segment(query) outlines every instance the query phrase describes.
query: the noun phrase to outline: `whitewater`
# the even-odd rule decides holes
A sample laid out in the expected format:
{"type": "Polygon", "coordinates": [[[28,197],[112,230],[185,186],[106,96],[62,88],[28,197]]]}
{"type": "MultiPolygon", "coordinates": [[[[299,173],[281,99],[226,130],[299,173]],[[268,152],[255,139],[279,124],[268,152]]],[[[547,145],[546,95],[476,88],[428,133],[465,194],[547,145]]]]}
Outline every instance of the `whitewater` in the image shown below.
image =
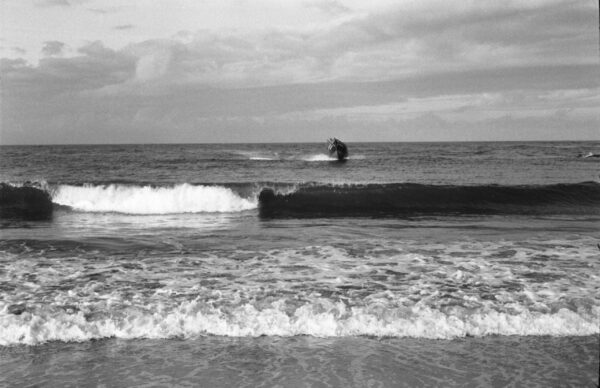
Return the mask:
{"type": "Polygon", "coordinates": [[[184,183],[173,187],[165,187],[137,186],[131,187],[120,185],[94,186],[90,185],[80,186],[61,185],[52,193],[52,201],[59,205],[67,206],[75,210],[95,212],[117,212],[131,214],[159,214],[182,213],[221,212],[235,212],[257,208],[257,202],[251,198],[247,199],[235,194],[232,190],[225,187],[195,186],[184,183]]]}
{"type": "Polygon", "coordinates": [[[101,373],[107,385],[137,384],[150,378],[169,386],[172,371],[188,376],[191,385],[213,386],[219,375],[231,386],[257,386],[268,373],[274,385],[295,385],[277,378],[279,372],[301,385],[306,375],[319,375],[317,381],[342,381],[355,365],[363,365],[361,382],[378,381],[385,386],[397,386],[399,380],[418,387],[473,380],[467,376],[486,374],[482,385],[552,385],[559,380],[580,387],[597,377],[597,345],[600,334],[600,254],[597,231],[600,220],[600,182],[597,175],[598,159],[577,157],[600,148],[597,142],[515,143],[349,143],[351,158],[342,164],[326,156],[324,144],[151,145],[0,147],[0,385],[39,384],[50,374],[66,384],[85,385],[87,373],[101,373]],[[37,373],[26,370],[36,362],[37,373]]]}
{"type": "Polygon", "coordinates": [[[554,314],[544,314],[525,312],[521,314],[509,314],[492,311],[467,316],[449,315],[428,309],[413,311],[408,317],[401,317],[406,311],[393,309],[386,311],[386,317],[355,308],[347,313],[345,305],[338,303],[334,308],[317,313],[313,311],[324,310],[322,305],[306,305],[297,309],[291,317],[277,305],[283,305],[286,301],[276,301],[273,307],[258,311],[253,305],[244,305],[229,313],[225,313],[219,309],[202,309],[195,301],[185,303],[176,310],[167,312],[158,306],[155,313],[141,313],[134,310],[121,318],[112,317],[96,321],[86,319],[85,313],[38,314],[24,314],[20,319],[10,314],[1,321],[0,345],[14,345],[18,344],[35,345],[51,341],[84,341],[107,338],[133,339],[140,338],[158,339],[179,338],[193,338],[204,335],[213,335],[237,337],[282,336],[308,335],[318,337],[373,336],[382,337],[404,337],[438,339],[450,339],[471,336],[498,335],[530,335],[581,336],[598,334],[597,323],[594,319],[600,312],[596,307],[587,318],[563,308],[554,314]]]}
{"type": "Polygon", "coordinates": [[[313,216],[326,214],[331,216],[421,214],[425,213],[446,214],[520,214],[524,213],[547,214],[595,214],[600,212],[600,183],[590,181],[570,184],[501,186],[497,185],[427,185],[410,183],[384,184],[366,184],[348,183],[340,184],[309,182],[298,183],[286,182],[260,182],[223,185],[213,184],[195,185],[187,183],[165,186],[112,184],[106,185],[94,185],[90,184],[49,186],[47,182],[21,183],[0,183],[0,193],[3,197],[0,206],[0,214],[15,215],[32,213],[41,207],[43,216],[50,216],[55,205],[65,207],[74,211],[93,212],[109,212],[144,215],[161,214],[208,213],[238,212],[260,208],[262,215],[279,216],[313,216]]]}

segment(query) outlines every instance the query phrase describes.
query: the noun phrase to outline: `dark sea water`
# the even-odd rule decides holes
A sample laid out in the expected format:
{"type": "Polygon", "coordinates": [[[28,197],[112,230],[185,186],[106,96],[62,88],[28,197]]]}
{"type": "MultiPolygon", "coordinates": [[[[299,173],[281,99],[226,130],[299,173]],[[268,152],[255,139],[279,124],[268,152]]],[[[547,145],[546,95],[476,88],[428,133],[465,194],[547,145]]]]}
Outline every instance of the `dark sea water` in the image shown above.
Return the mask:
{"type": "Polygon", "coordinates": [[[0,156],[0,384],[141,386],[148,383],[191,386],[486,386],[593,386],[597,383],[600,324],[600,158],[581,156],[600,152],[600,142],[504,143],[349,143],[350,158],[342,163],[328,157],[325,144],[1,146],[0,156]]]}

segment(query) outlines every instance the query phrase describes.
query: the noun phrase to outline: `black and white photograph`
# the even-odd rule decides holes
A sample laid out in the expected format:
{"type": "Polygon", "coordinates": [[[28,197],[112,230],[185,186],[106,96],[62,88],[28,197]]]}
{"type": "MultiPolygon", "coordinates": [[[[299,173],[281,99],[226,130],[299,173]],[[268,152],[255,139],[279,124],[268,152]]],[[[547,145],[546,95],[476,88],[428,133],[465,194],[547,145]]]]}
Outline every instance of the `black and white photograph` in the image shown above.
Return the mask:
{"type": "Polygon", "coordinates": [[[600,0],[0,0],[0,387],[334,387],[600,387],[600,0]]]}

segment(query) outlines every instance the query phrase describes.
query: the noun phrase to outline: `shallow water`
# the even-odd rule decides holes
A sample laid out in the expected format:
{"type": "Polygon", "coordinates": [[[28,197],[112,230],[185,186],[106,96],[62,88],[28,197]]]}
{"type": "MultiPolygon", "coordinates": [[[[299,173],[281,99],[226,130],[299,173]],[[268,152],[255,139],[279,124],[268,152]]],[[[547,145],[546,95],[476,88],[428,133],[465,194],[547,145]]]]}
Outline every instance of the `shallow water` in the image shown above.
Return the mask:
{"type": "Polygon", "coordinates": [[[555,143],[350,144],[350,159],[344,163],[330,161],[322,145],[217,145],[0,147],[2,164],[0,194],[0,366],[9,386],[20,378],[32,385],[95,382],[108,385],[140,385],[149,380],[186,385],[291,386],[304,384],[338,386],[584,385],[597,378],[597,341],[600,330],[600,252],[597,246],[600,221],[600,184],[597,179],[598,161],[577,157],[599,147],[600,143],[555,143]]]}
{"type": "Polygon", "coordinates": [[[74,213],[55,218],[51,227],[30,228],[25,239],[21,228],[6,229],[0,248],[3,252],[1,278],[4,292],[1,344],[36,344],[51,340],[79,340],[112,337],[129,338],[192,338],[205,334],[236,336],[285,335],[345,336],[360,335],[436,338],[453,338],[468,335],[590,335],[597,332],[600,253],[588,231],[596,225],[595,221],[524,218],[517,231],[514,217],[481,218],[389,220],[304,220],[292,219],[274,220],[249,226],[237,219],[204,229],[196,224],[169,228],[162,222],[147,220],[145,227],[134,227],[116,217],[107,220],[73,221],[74,213]]]}
{"type": "Polygon", "coordinates": [[[534,337],[500,336],[446,340],[352,337],[322,339],[308,336],[285,337],[234,338],[210,336],[191,340],[105,340],[80,343],[65,343],[55,342],[35,347],[13,347],[0,349],[0,384],[25,386],[38,385],[62,387],[93,385],[138,387],[151,386],[319,387],[383,387],[520,386],[537,387],[560,386],[595,386],[598,380],[598,336],[584,337],[534,337]]]}

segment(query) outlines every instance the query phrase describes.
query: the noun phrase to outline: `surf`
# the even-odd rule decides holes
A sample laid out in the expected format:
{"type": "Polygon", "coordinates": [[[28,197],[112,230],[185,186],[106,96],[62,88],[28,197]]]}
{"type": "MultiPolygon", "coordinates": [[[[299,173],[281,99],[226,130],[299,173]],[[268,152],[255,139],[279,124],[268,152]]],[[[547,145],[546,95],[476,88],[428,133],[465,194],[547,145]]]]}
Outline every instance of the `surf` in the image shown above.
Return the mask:
{"type": "Polygon", "coordinates": [[[58,205],[67,206],[75,210],[90,212],[113,212],[131,214],[163,214],[186,213],[211,213],[238,212],[257,208],[257,202],[251,198],[242,198],[229,188],[218,186],[193,185],[185,183],[169,187],[135,186],[112,185],[102,186],[78,186],[62,185],[57,188],[52,196],[52,201],[58,205]]]}
{"type": "Polygon", "coordinates": [[[600,184],[592,181],[575,184],[528,185],[507,186],[491,185],[468,186],[450,185],[432,185],[408,183],[374,184],[325,185],[315,184],[302,186],[292,193],[282,194],[267,188],[261,191],[259,198],[259,208],[261,216],[270,217],[291,217],[402,216],[427,214],[432,215],[441,215],[536,214],[540,215],[565,214],[600,214],[600,184]]]}
{"type": "Polygon", "coordinates": [[[511,186],[491,185],[436,185],[409,183],[363,184],[285,183],[267,182],[243,183],[223,184],[197,184],[183,183],[170,186],[115,184],[52,185],[0,183],[0,218],[48,219],[57,207],[79,212],[114,213],[141,215],[199,213],[233,213],[257,210],[260,217],[341,217],[354,216],[379,217],[425,215],[517,215],[521,214],[536,215],[572,214],[577,215],[600,215],[600,184],[596,182],[542,185],[515,185],[511,186]]]}
{"type": "Polygon", "coordinates": [[[0,219],[5,218],[20,218],[32,220],[41,220],[49,218],[52,215],[53,209],[52,199],[50,194],[42,184],[13,184],[5,182],[0,182],[0,219]]]}
{"type": "Polygon", "coordinates": [[[304,335],[316,337],[339,337],[358,336],[426,338],[431,339],[450,339],[470,336],[507,335],[529,335],[578,336],[599,334],[595,318],[598,313],[598,307],[589,313],[575,312],[563,308],[553,313],[539,313],[525,310],[515,314],[486,309],[469,313],[465,311],[446,312],[426,307],[400,308],[383,308],[379,306],[350,307],[342,302],[325,299],[303,304],[291,311],[288,305],[291,301],[280,299],[263,308],[250,304],[242,304],[234,307],[212,306],[199,300],[184,302],[173,308],[157,305],[152,305],[141,308],[131,307],[117,313],[92,313],[88,311],[42,308],[10,314],[8,306],[0,306],[0,346],[24,344],[35,345],[51,341],[78,342],[106,338],[192,338],[205,335],[236,337],[278,336],[285,337],[304,335]]]}

